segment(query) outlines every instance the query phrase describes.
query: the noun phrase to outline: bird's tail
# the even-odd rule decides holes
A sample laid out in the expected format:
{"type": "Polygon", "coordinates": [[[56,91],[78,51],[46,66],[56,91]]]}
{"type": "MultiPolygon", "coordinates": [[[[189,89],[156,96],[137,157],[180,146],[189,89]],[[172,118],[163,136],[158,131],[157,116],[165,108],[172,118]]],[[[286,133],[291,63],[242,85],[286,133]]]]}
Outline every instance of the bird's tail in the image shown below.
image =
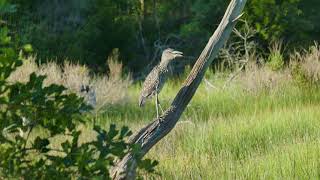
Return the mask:
{"type": "Polygon", "coordinates": [[[140,97],[139,100],[139,107],[143,107],[145,103],[145,97],[140,97]]]}

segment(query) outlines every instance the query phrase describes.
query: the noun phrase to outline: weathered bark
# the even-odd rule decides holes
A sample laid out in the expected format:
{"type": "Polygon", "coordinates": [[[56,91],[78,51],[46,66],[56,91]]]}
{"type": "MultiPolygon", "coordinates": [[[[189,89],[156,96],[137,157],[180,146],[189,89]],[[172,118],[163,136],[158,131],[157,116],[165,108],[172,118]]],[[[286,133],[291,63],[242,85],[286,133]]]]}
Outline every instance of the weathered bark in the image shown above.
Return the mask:
{"type": "MultiPolygon", "coordinates": [[[[231,0],[231,1],[220,24],[214,33],[210,38],[208,42],[183,85],[176,96],[170,107],[164,113],[164,114],[143,128],[130,139],[130,143],[140,144],[142,148],[141,156],[144,156],[150,149],[173,129],[178,121],[181,115],[194,95],[200,83],[204,76],[206,70],[212,62],[219,50],[227,40],[231,33],[236,21],[240,16],[247,0],[231,0]]],[[[122,160],[118,162],[116,167],[111,172],[113,179],[134,179],[137,164],[132,154],[128,153],[122,160]]]]}

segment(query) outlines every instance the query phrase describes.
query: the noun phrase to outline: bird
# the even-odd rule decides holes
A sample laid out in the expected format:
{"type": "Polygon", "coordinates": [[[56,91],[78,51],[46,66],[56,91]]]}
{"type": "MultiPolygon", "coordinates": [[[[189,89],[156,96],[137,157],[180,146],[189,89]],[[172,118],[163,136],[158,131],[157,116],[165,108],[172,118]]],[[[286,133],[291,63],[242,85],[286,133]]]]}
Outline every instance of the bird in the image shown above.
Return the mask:
{"type": "Polygon", "coordinates": [[[154,67],[151,71],[147,76],[143,84],[139,99],[139,106],[142,107],[145,103],[147,99],[152,99],[155,95],[156,97],[156,106],[157,118],[159,118],[159,112],[158,108],[159,108],[163,111],[160,104],[159,100],[158,95],[160,92],[165,83],[168,71],[168,66],[171,61],[177,58],[179,58],[183,57],[183,53],[179,51],[177,51],[171,48],[168,48],[164,50],[162,54],[160,63],[154,67]]]}
{"type": "Polygon", "coordinates": [[[80,87],[80,91],[81,95],[85,98],[85,100],[88,104],[89,105],[93,107],[91,108],[95,108],[97,103],[96,94],[95,88],[91,86],[87,85],[81,85],[80,87]]]}

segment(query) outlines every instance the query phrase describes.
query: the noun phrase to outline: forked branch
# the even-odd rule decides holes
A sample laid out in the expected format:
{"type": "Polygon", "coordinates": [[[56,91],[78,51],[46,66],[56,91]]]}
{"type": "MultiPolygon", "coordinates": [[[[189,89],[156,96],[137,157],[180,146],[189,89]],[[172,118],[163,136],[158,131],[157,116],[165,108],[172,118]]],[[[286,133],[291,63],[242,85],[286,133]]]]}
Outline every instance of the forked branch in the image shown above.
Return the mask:
{"type": "MultiPolygon", "coordinates": [[[[131,138],[130,143],[141,144],[141,154],[142,158],[149,150],[172,130],[175,126],[183,112],[194,95],[198,87],[204,76],[205,72],[216,56],[218,54],[219,50],[228,39],[233,29],[236,22],[239,18],[247,0],[231,0],[231,1],[220,24],[214,33],[210,38],[206,46],[197,60],[190,73],[171,105],[164,113],[164,114],[140,130],[131,138]]],[[[122,160],[118,162],[116,166],[111,172],[113,179],[134,179],[137,164],[132,153],[128,153],[122,160]]]]}

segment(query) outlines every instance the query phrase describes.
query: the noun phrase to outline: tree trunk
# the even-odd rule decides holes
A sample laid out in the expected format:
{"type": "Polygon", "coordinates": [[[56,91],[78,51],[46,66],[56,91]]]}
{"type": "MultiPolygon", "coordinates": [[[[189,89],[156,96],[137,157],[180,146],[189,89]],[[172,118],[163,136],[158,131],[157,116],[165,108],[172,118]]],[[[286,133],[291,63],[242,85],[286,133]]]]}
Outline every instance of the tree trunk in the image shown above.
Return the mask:
{"type": "MultiPolygon", "coordinates": [[[[172,130],[175,126],[183,112],[194,95],[200,83],[204,76],[206,70],[212,62],[216,55],[218,54],[219,50],[228,39],[233,29],[237,19],[241,16],[241,13],[247,0],[231,0],[231,1],[220,24],[214,33],[210,38],[208,42],[183,85],[179,91],[171,105],[164,113],[164,114],[143,128],[130,138],[130,143],[141,144],[141,156],[143,157],[149,150],[172,130]]],[[[132,154],[128,153],[122,160],[117,163],[115,167],[111,172],[113,179],[135,179],[136,168],[137,164],[132,154]]]]}

